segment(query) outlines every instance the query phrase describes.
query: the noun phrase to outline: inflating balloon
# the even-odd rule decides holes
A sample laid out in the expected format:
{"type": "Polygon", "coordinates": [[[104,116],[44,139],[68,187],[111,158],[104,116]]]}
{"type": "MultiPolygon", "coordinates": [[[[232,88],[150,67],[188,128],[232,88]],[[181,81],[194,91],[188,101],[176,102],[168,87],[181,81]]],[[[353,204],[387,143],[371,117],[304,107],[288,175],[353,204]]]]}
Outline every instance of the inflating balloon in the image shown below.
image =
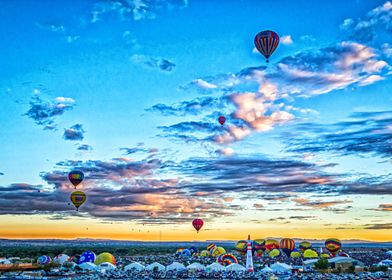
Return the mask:
{"type": "Polygon", "coordinates": [[[44,255],[42,256],[40,256],[37,261],[38,264],[41,265],[46,265],[50,264],[51,260],[50,256],[44,255]]]}
{"type": "Polygon", "coordinates": [[[218,247],[220,246],[216,247],[215,247],[212,252],[211,255],[214,257],[218,257],[218,256],[226,253],[226,250],[222,247],[218,247]]]}
{"type": "Polygon", "coordinates": [[[283,252],[289,257],[292,251],[294,250],[295,246],[295,241],[293,239],[285,238],[280,240],[280,247],[283,252]]]}
{"type": "Polygon", "coordinates": [[[114,265],[116,265],[116,260],[114,256],[112,254],[105,252],[106,253],[102,253],[97,256],[94,262],[95,265],[100,265],[101,263],[108,262],[114,265]]]}
{"type": "Polygon", "coordinates": [[[318,256],[317,252],[311,249],[306,249],[308,250],[305,250],[303,254],[304,258],[318,258],[318,256]]]}
{"type": "Polygon", "coordinates": [[[281,253],[279,249],[274,249],[272,250],[268,253],[269,258],[270,257],[273,258],[279,256],[280,256],[281,253]]]}
{"type": "Polygon", "coordinates": [[[190,255],[192,255],[190,250],[188,249],[183,249],[180,253],[180,257],[184,258],[188,258],[192,256],[190,255]]]}
{"type": "Polygon", "coordinates": [[[265,240],[263,239],[257,239],[253,241],[253,250],[256,254],[258,256],[262,256],[264,252],[265,248],[265,240]]]}
{"type": "Polygon", "coordinates": [[[61,265],[67,261],[68,261],[69,257],[68,255],[64,254],[61,254],[57,255],[55,258],[54,256],[53,262],[61,265]]]}
{"type": "Polygon", "coordinates": [[[77,184],[78,185],[83,181],[84,177],[84,176],[83,172],[74,170],[74,171],[69,172],[68,177],[69,180],[76,189],[77,184]]]}
{"type": "Polygon", "coordinates": [[[341,242],[339,239],[331,238],[330,238],[325,241],[325,246],[328,251],[333,254],[334,254],[341,249],[341,242]]]}
{"type": "Polygon", "coordinates": [[[304,241],[299,244],[299,248],[302,253],[304,253],[305,250],[312,248],[312,244],[311,243],[307,241],[304,241]]]}
{"type": "Polygon", "coordinates": [[[218,121],[221,125],[224,125],[225,121],[226,123],[226,118],[223,116],[219,116],[218,121]]]}
{"type": "Polygon", "coordinates": [[[268,252],[274,249],[279,249],[279,242],[277,240],[271,239],[267,239],[265,243],[265,248],[267,252],[268,252]]]}
{"type": "Polygon", "coordinates": [[[220,255],[217,259],[217,262],[224,266],[227,266],[234,263],[238,263],[238,262],[237,258],[233,255],[228,253],[220,255]]]}
{"type": "Polygon", "coordinates": [[[212,243],[213,244],[209,244],[207,247],[207,249],[210,253],[211,255],[214,249],[215,249],[216,245],[212,243]]]}
{"type": "Polygon", "coordinates": [[[202,219],[194,219],[192,222],[193,227],[197,230],[197,234],[202,227],[203,227],[204,223],[202,219]]]}
{"type": "Polygon", "coordinates": [[[245,240],[241,240],[236,243],[235,248],[236,249],[238,253],[243,255],[246,254],[247,250],[247,241],[245,240]]]}
{"type": "Polygon", "coordinates": [[[267,62],[269,62],[269,58],[276,49],[278,46],[279,42],[279,38],[278,34],[272,31],[268,30],[264,31],[262,31],[257,34],[254,39],[254,43],[257,50],[265,57],[267,62]]]}
{"type": "Polygon", "coordinates": [[[210,252],[207,250],[203,250],[200,252],[200,256],[203,257],[209,257],[210,256],[210,252]]]}
{"type": "Polygon", "coordinates": [[[293,258],[300,258],[301,256],[301,252],[299,250],[295,249],[293,249],[295,250],[291,252],[290,257],[293,258]]]}
{"type": "Polygon", "coordinates": [[[70,197],[71,201],[78,211],[79,207],[86,201],[86,195],[81,191],[74,191],[71,195],[70,197]]]}
{"type": "Polygon", "coordinates": [[[199,250],[195,247],[193,246],[189,248],[189,252],[190,251],[192,255],[197,253],[198,251],[199,250]]]}
{"type": "Polygon", "coordinates": [[[96,259],[96,257],[95,253],[90,251],[88,251],[84,252],[80,257],[79,260],[79,264],[86,263],[84,262],[89,262],[94,263],[95,259],[96,259]]]}

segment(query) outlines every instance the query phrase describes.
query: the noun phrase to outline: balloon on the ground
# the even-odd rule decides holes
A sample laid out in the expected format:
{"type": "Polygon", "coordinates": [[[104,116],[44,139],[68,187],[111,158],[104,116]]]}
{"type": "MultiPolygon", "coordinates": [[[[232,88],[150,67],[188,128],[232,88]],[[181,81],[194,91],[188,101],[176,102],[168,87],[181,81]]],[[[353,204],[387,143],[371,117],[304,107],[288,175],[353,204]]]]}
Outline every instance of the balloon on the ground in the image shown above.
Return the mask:
{"type": "Polygon", "coordinates": [[[307,241],[304,241],[299,244],[299,248],[302,253],[304,253],[305,250],[312,248],[312,244],[311,243],[307,241]]]}
{"type": "Polygon", "coordinates": [[[215,249],[216,245],[212,243],[213,244],[209,244],[207,247],[207,249],[210,253],[211,255],[214,249],[215,249]]]}
{"type": "Polygon", "coordinates": [[[190,250],[188,249],[184,249],[180,252],[180,256],[186,258],[192,257],[190,256],[192,255],[190,250]]]}
{"type": "Polygon", "coordinates": [[[37,261],[38,264],[41,265],[47,265],[51,263],[51,259],[50,256],[44,255],[43,255],[39,257],[37,261]]]}
{"type": "Polygon", "coordinates": [[[64,254],[60,254],[56,256],[55,256],[53,260],[53,262],[61,265],[66,262],[69,258],[69,256],[64,254]]]}
{"type": "Polygon", "coordinates": [[[115,257],[111,254],[107,252],[106,252],[99,254],[96,258],[94,262],[95,265],[99,265],[105,262],[112,263],[110,264],[116,265],[116,261],[115,257]]]}
{"type": "Polygon", "coordinates": [[[318,256],[317,252],[311,249],[306,249],[308,250],[305,250],[303,254],[304,258],[318,258],[318,256]]]}
{"type": "Polygon", "coordinates": [[[197,234],[202,227],[203,227],[204,223],[202,219],[194,219],[192,222],[193,227],[197,230],[197,234]]]}
{"type": "Polygon", "coordinates": [[[235,248],[237,252],[244,255],[246,253],[247,249],[247,241],[245,240],[241,240],[236,243],[235,248]]]}
{"type": "Polygon", "coordinates": [[[200,252],[200,256],[203,257],[209,257],[210,256],[210,252],[207,250],[203,250],[200,252]]]}
{"type": "Polygon", "coordinates": [[[300,258],[301,256],[301,252],[297,249],[293,249],[295,250],[291,252],[290,255],[291,258],[300,258]]]}
{"type": "Polygon", "coordinates": [[[280,242],[280,247],[283,252],[289,257],[291,253],[295,248],[295,241],[292,239],[286,238],[282,238],[280,242]]]}
{"type": "Polygon", "coordinates": [[[223,116],[219,116],[218,121],[221,125],[224,125],[225,121],[226,123],[226,118],[223,116]]]}
{"type": "Polygon", "coordinates": [[[232,254],[226,253],[221,255],[217,258],[217,262],[224,266],[227,266],[233,263],[238,263],[238,261],[236,257],[232,254]]]}
{"type": "Polygon", "coordinates": [[[226,251],[223,247],[218,246],[214,248],[211,255],[214,257],[218,257],[218,256],[223,254],[227,252],[226,251]]]}
{"type": "Polygon", "coordinates": [[[84,176],[83,172],[75,170],[69,172],[68,177],[69,180],[72,184],[75,187],[81,183],[83,181],[84,177],[84,176]]]}
{"type": "Polygon", "coordinates": [[[263,239],[255,239],[253,242],[253,250],[256,254],[258,256],[262,256],[264,252],[265,248],[265,240],[263,239]]]}
{"type": "Polygon", "coordinates": [[[272,251],[274,249],[279,249],[279,242],[277,240],[271,239],[267,239],[265,243],[265,248],[267,252],[272,251]]]}
{"type": "Polygon", "coordinates": [[[90,262],[94,263],[96,258],[96,254],[95,253],[90,251],[87,251],[83,253],[82,254],[79,259],[79,264],[85,263],[86,262],[90,262]]]}
{"type": "Polygon", "coordinates": [[[182,253],[182,251],[186,248],[181,248],[177,249],[177,250],[175,254],[175,256],[180,257],[182,253]]]}
{"type": "Polygon", "coordinates": [[[271,250],[268,254],[269,257],[273,258],[281,255],[281,253],[279,249],[275,249],[271,250]]]}
{"type": "Polygon", "coordinates": [[[197,253],[198,251],[199,250],[195,247],[193,246],[189,248],[189,252],[190,251],[192,255],[197,253]]]}
{"type": "Polygon", "coordinates": [[[76,208],[78,210],[81,205],[83,205],[86,200],[86,196],[84,192],[80,191],[75,191],[71,194],[70,199],[71,201],[76,208]]]}
{"type": "Polygon", "coordinates": [[[267,62],[269,62],[269,58],[276,49],[278,46],[279,42],[279,38],[278,34],[273,31],[267,30],[259,32],[255,37],[254,40],[255,48],[266,58],[267,62]]]}
{"type": "Polygon", "coordinates": [[[320,254],[320,258],[325,258],[326,259],[330,258],[330,255],[325,253],[321,253],[323,254],[320,254]]]}
{"type": "Polygon", "coordinates": [[[330,238],[325,241],[325,246],[328,251],[333,254],[334,254],[341,249],[341,242],[339,239],[331,238],[330,238]]]}

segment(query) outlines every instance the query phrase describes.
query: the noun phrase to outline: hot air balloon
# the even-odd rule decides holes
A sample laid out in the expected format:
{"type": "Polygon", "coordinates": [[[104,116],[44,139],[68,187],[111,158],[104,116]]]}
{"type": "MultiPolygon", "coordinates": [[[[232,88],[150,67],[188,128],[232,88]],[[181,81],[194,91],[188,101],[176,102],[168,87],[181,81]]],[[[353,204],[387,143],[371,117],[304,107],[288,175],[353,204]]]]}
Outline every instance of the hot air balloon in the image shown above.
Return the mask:
{"type": "Polygon", "coordinates": [[[95,259],[96,259],[96,257],[95,253],[90,251],[88,251],[84,252],[80,257],[79,260],[79,264],[86,263],[84,262],[89,262],[94,263],[95,259]]]}
{"type": "Polygon", "coordinates": [[[74,191],[71,195],[70,197],[71,201],[78,211],[79,207],[85,202],[86,198],[86,196],[84,192],[80,191],[74,191]]]}
{"type": "Polygon", "coordinates": [[[217,262],[224,266],[227,266],[233,263],[238,263],[238,261],[236,257],[232,254],[226,253],[221,255],[217,258],[217,262]]]}
{"type": "Polygon", "coordinates": [[[326,259],[330,258],[330,255],[325,253],[321,253],[323,254],[320,254],[320,258],[322,258],[326,259]]]}
{"type": "Polygon", "coordinates": [[[200,256],[203,257],[209,257],[210,256],[210,252],[207,250],[203,250],[200,252],[200,256]]]}
{"type": "Polygon", "coordinates": [[[280,240],[280,247],[283,252],[289,257],[292,251],[294,250],[295,246],[295,241],[293,239],[285,238],[280,240]]]}
{"type": "Polygon", "coordinates": [[[61,254],[57,255],[55,258],[54,256],[53,262],[61,265],[67,261],[68,261],[69,257],[68,255],[64,254],[61,254]]]}
{"type": "Polygon", "coordinates": [[[190,250],[188,249],[183,249],[180,253],[180,257],[185,258],[190,258],[191,256],[192,255],[190,250]]]}
{"type": "Polygon", "coordinates": [[[257,256],[262,256],[265,249],[265,240],[263,239],[257,239],[253,241],[253,249],[257,256]]]}
{"type": "Polygon", "coordinates": [[[236,243],[235,248],[239,254],[244,255],[246,254],[247,250],[247,241],[245,240],[241,240],[236,243]]]}
{"type": "Polygon", "coordinates": [[[207,249],[211,255],[214,249],[215,249],[216,245],[212,243],[213,244],[209,244],[207,247],[207,249]]]}
{"type": "Polygon", "coordinates": [[[312,244],[311,243],[307,241],[304,241],[299,244],[299,248],[302,253],[304,253],[305,250],[312,248],[312,244]]]}
{"type": "Polygon", "coordinates": [[[203,227],[204,223],[202,219],[194,219],[192,222],[193,227],[197,230],[197,234],[202,227],[203,227]]]}
{"type": "Polygon", "coordinates": [[[225,121],[226,123],[226,118],[223,116],[219,116],[218,121],[221,125],[224,125],[225,121]]]}
{"type": "Polygon", "coordinates": [[[180,257],[182,252],[184,249],[185,248],[181,248],[177,249],[177,250],[175,254],[175,256],[180,257]]]}
{"type": "Polygon", "coordinates": [[[99,254],[96,258],[94,262],[95,265],[100,265],[101,263],[108,262],[114,265],[116,265],[116,261],[115,257],[111,254],[106,252],[99,254]]]}
{"type": "Polygon", "coordinates": [[[279,249],[272,249],[268,254],[269,257],[272,258],[279,256],[280,256],[281,253],[279,249]]]}
{"type": "Polygon", "coordinates": [[[297,249],[295,249],[291,252],[290,257],[293,258],[300,258],[301,256],[301,252],[297,249]]]}
{"type": "Polygon", "coordinates": [[[217,246],[217,247],[214,248],[211,254],[213,257],[217,257],[221,255],[226,253],[226,250],[222,247],[217,246]]]}
{"type": "Polygon", "coordinates": [[[262,31],[257,34],[254,39],[254,42],[255,46],[260,53],[266,58],[267,63],[269,62],[269,58],[275,50],[277,47],[279,43],[279,38],[278,34],[272,31],[268,30],[264,31],[262,31]]]}
{"type": "Polygon", "coordinates": [[[341,246],[341,242],[339,239],[331,238],[330,238],[325,241],[325,246],[328,251],[332,254],[334,255],[336,252],[340,250],[341,246]]]}
{"type": "Polygon", "coordinates": [[[265,243],[265,248],[267,252],[268,252],[274,249],[279,249],[279,242],[273,239],[267,239],[265,243]]]}
{"type": "Polygon", "coordinates": [[[37,261],[38,264],[41,265],[46,265],[50,264],[51,260],[50,256],[44,255],[43,255],[39,257],[37,261]]]}
{"type": "Polygon", "coordinates": [[[303,254],[304,258],[318,258],[318,256],[317,252],[311,249],[306,249],[303,254]]]}
{"type": "Polygon", "coordinates": [[[197,253],[198,251],[199,250],[195,247],[193,246],[189,248],[189,252],[190,251],[192,255],[197,253]]]}
{"type": "Polygon", "coordinates": [[[84,179],[84,175],[83,172],[75,170],[70,172],[69,171],[68,178],[69,180],[75,188],[76,190],[76,186],[80,184],[83,180],[84,179]]]}

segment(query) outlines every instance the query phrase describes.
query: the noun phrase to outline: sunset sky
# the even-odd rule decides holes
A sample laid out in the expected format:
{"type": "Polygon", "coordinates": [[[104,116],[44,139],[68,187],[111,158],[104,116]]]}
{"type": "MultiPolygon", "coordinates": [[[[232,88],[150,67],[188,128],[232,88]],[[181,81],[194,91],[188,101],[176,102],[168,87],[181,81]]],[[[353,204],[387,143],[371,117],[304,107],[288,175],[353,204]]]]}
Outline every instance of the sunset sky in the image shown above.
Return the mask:
{"type": "Polygon", "coordinates": [[[360,239],[392,242],[392,43],[392,2],[371,0],[335,1],[172,0],[37,1],[1,1],[0,18],[0,106],[0,238],[102,238],[136,240],[176,240],[243,239],[250,233],[254,238],[275,237],[360,239]],[[253,37],[261,30],[273,30],[280,35],[280,44],[268,63],[254,48],[253,37]],[[73,169],[84,171],[85,179],[78,189],[86,192],[87,200],[77,213],[69,199],[73,187],[67,179],[68,172],[73,169]],[[190,222],[198,217],[206,222],[198,235],[190,222]],[[217,120],[221,114],[228,119],[222,127],[217,120]]]}

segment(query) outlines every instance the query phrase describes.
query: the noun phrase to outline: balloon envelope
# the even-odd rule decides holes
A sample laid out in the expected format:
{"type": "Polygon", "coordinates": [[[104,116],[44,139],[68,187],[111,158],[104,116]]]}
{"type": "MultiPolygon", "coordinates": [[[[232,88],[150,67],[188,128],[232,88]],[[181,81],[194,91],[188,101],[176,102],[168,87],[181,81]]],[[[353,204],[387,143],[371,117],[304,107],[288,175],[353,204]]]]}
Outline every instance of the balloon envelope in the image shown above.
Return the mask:
{"type": "Polygon", "coordinates": [[[37,261],[38,264],[42,265],[46,265],[50,264],[51,260],[50,256],[44,255],[43,255],[39,257],[37,261]]]}
{"type": "Polygon", "coordinates": [[[268,252],[274,249],[279,249],[279,242],[277,240],[271,239],[267,239],[265,243],[265,248],[267,252],[268,252]]]}
{"type": "Polygon", "coordinates": [[[211,255],[214,249],[215,249],[216,245],[212,243],[213,244],[209,244],[207,247],[207,249],[210,253],[211,255]]]}
{"type": "Polygon", "coordinates": [[[218,122],[222,125],[226,122],[226,118],[223,116],[221,116],[218,118],[218,122]]]}
{"type": "Polygon", "coordinates": [[[279,42],[279,38],[278,34],[273,31],[267,30],[266,31],[262,31],[257,34],[254,39],[254,43],[256,48],[267,60],[268,63],[269,59],[269,58],[276,49],[278,46],[279,42]]]}
{"type": "Polygon", "coordinates": [[[311,243],[307,241],[304,241],[299,244],[299,248],[302,253],[306,250],[312,248],[312,244],[311,243]]]}
{"type": "Polygon", "coordinates": [[[269,257],[273,258],[279,256],[281,253],[279,249],[274,249],[272,250],[268,253],[269,257]]]}
{"type": "Polygon", "coordinates": [[[199,231],[202,227],[204,224],[203,220],[201,219],[194,219],[192,222],[193,227],[197,230],[198,233],[199,231]]]}
{"type": "Polygon", "coordinates": [[[238,261],[236,257],[232,254],[226,253],[221,255],[217,258],[217,262],[224,266],[227,266],[233,263],[238,263],[238,261]]]}
{"type": "Polygon", "coordinates": [[[301,252],[298,250],[293,250],[295,251],[291,252],[290,257],[293,258],[300,258],[301,256],[301,252]]]}
{"type": "Polygon", "coordinates": [[[106,262],[110,263],[114,265],[116,265],[116,261],[115,257],[111,254],[106,252],[99,254],[96,258],[94,262],[95,265],[100,265],[102,263],[106,262]]]}
{"type": "Polygon", "coordinates": [[[329,252],[333,253],[333,254],[340,250],[341,248],[341,241],[338,239],[332,238],[330,238],[325,241],[325,246],[329,252]]]}
{"type": "Polygon", "coordinates": [[[235,248],[240,254],[245,254],[247,250],[247,241],[245,240],[241,240],[236,243],[235,248]]]}
{"type": "Polygon", "coordinates": [[[86,263],[84,262],[89,262],[94,263],[95,259],[96,259],[96,257],[95,253],[90,251],[88,251],[84,252],[80,257],[79,260],[79,264],[86,263]]]}
{"type": "Polygon", "coordinates": [[[218,256],[223,254],[227,252],[226,251],[223,247],[218,247],[220,246],[216,247],[213,250],[211,255],[214,257],[218,257],[218,256]]]}
{"type": "Polygon", "coordinates": [[[285,238],[280,240],[280,247],[283,252],[288,256],[290,256],[291,252],[295,249],[295,241],[293,239],[285,238]]]}
{"type": "Polygon", "coordinates": [[[265,249],[265,240],[263,239],[255,239],[253,242],[253,247],[254,253],[255,251],[258,256],[264,255],[263,254],[263,253],[265,249]]]}
{"type": "Polygon", "coordinates": [[[78,211],[78,209],[83,203],[84,203],[86,199],[86,195],[81,191],[74,191],[71,195],[70,197],[71,201],[78,211]]]}
{"type": "Polygon", "coordinates": [[[304,258],[317,258],[318,256],[317,252],[311,249],[306,249],[308,250],[305,250],[303,254],[304,258]]]}
{"type": "Polygon", "coordinates": [[[78,185],[83,181],[84,177],[84,173],[80,171],[75,170],[70,172],[69,171],[68,177],[69,181],[73,184],[72,185],[76,187],[78,185]]]}
{"type": "Polygon", "coordinates": [[[210,256],[210,252],[207,250],[203,250],[200,252],[200,256],[203,257],[209,257],[210,256]]]}

